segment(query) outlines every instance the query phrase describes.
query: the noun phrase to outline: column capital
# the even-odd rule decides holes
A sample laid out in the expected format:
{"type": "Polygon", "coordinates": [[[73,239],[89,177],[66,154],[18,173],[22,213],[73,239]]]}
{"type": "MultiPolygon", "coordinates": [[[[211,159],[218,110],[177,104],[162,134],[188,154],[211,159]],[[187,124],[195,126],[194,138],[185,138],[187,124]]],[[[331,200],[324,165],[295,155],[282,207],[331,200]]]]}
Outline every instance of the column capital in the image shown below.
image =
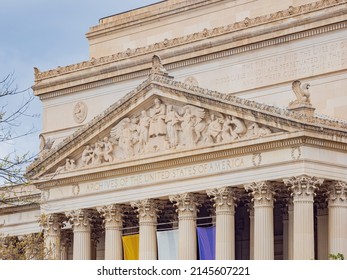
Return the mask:
{"type": "Polygon", "coordinates": [[[233,212],[236,200],[235,194],[231,187],[222,187],[224,188],[219,188],[211,189],[206,191],[208,196],[213,198],[210,199],[214,202],[214,206],[216,210],[216,213],[223,211],[229,211],[233,212]]]}
{"type": "Polygon", "coordinates": [[[273,206],[275,192],[273,191],[273,187],[269,183],[265,181],[260,181],[262,182],[254,182],[248,185],[245,185],[244,187],[246,191],[251,192],[252,198],[253,203],[254,201],[254,207],[261,206],[273,206]]]}
{"type": "Polygon", "coordinates": [[[320,178],[317,178],[313,176],[301,175],[303,176],[292,177],[288,179],[283,180],[285,185],[289,187],[289,188],[292,192],[292,195],[295,199],[309,197],[313,197],[315,194],[316,189],[323,183],[324,179],[320,178]]]}
{"type": "Polygon", "coordinates": [[[51,214],[46,214],[44,213],[40,215],[39,221],[40,225],[43,229],[45,231],[45,235],[55,235],[60,234],[61,226],[62,228],[62,223],[64,219],[64,215],[62,214],[55,213],[51,214]]]}
{"type": "Polygon", "coordinates": [[[343,181],[337,181],[328,187],[327,195],[328,193],[328,198],[329,206],[334,205],[343,204],[344,206],[347,202],[347,183],[343,181]]]}
{"type": "Polygon", "coordinates": [[[192,193],[180,193],[182,194],[178,194],[169,196],[169,200],[177,207],[177,211],[179,215],[179,218],[182,218],[183,216],[190,217],[195,217],[198,210],[198,206],[200,205],[197,195],[196,195],[192,193]]]}
{"type": "Polygon", "coordinates": [[[99,207],[97,207],[97,210],[104,219],[105,228],[107,229],[112,228],[116,229],[120,229],[123,227],[124,207],[123,205],[115,204],[110,204],[112,205],[107,205],[99,207]]]}
{"type": "Polygon", "coordinates": [[[136,201],[131,202],[131,206],[137,210],[135,210],[138,214],[139,222],[140,224],[146,222],[156,222],[157,220],[157,214],[159,211],[157,202],[153,199],[146,199],[142,200],[136,201]]]}
{"type": "Polygon", "coordinates": [[[69,219],[69,223],[73,225],[74,232],[75,231],[89,231],[91,226],[92,219],[92,215],[93,210],[87,209],[79,209],[77,210],[73,210],[65,213],[66,215],[69,219]]]}

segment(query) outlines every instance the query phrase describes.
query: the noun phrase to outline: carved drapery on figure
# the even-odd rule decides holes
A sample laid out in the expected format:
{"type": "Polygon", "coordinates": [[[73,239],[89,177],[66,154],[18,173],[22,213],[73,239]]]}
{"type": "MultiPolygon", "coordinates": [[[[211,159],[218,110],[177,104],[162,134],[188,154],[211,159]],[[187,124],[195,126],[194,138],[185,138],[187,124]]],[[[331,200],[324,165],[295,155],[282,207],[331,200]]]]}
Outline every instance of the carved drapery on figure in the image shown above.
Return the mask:
{"type": "Polygon", "coordinates": [[[142,110],[140,114],[136,114],[122,119],[111,128],[109,134],[93,143],[90,143],[85,146],[80,156],[75,159],[67,158],[65,164],[56,170],[62,172],[72,171],[78,168],[86,166],[92,166],[108,163],[119,162],[147,154],[151,154],[163,151],[192,149],[198,147],[209,146],[219,144],[230,143],[234,141],[265,136],[279,130],[273,129],[255,122],[244,120],[232,115],[228,115],[191,105],[186,105],[180,106],[176,104],[171,104],[156,97],[152,106],[146,110],[142,110]]]}

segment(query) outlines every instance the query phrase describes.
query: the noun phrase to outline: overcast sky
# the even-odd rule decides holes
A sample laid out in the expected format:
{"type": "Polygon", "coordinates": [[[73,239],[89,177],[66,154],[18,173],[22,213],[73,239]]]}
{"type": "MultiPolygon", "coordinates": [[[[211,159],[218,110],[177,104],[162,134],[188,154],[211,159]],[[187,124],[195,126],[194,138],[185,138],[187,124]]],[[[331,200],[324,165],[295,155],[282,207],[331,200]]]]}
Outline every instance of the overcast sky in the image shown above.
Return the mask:
{"type": "MultiPolygon", "coordinates": [[[[53,69],[59,66],[65,66],[89,59],[88,44],[85,34],[91,26],[97,25],[99,19],[108,16],[161,1],[152,0],[96,0],[61,0],[57,1],[41,0],[0,0],[0,25],[1,29],[0,40],[0,79],[10,73],[14,73],[16,83],[19,89],[30,88],[34,83],[33,67],[37,67],[42,71],[53,69]]],[[[19,152],[31,151],[36,154],[39,144],[38,135],[41,128],[41,108],[40,101],[36,99],[32,104],[28,113],[37,117],[22,120],[16,132],[24,131],[33,125],[38,132],[30,137],[8,143],[0,143],[0,157],[15,149],[19,152]]],[[[7,109],[15,108],[22,100],[21,95],[7,100],[0,99],[0,105],[7,104],[7,109]]]]}

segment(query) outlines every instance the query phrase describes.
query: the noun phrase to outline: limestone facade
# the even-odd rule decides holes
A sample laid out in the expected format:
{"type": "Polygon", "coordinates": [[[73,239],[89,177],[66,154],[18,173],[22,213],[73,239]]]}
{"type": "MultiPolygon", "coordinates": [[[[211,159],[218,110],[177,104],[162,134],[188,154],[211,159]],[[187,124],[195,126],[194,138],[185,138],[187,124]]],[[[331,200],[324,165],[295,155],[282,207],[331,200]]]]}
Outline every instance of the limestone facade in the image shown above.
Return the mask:
{"type": "Polygon", "coordinates": [[[99,25],[91,28],[87,35],[90,45],[91,60],[47,71],[35,70],[34,93],[41,98],[44,113],[40,156],[26,169],[32,185],[20,196],[28,198],[25,203],[16,197],[7,197],[17,203],[0,207],[0,233],[19,236],[44,230],[47,259],[123,259],[122,236],[139,232],[139,259],[158,259],[156,232],[163,229],[179,229],[178,258],[183,259],[198,259],[197,226],[216,226],[216,259],[327,259],[329,254],[341,253],[347,256],[346,192],[347,174],[347,98],[345,92],[347,84],[347,0],[305,1],[260,1],[238,0],[169,0],[135,10],[101,19],[99,25]]]}

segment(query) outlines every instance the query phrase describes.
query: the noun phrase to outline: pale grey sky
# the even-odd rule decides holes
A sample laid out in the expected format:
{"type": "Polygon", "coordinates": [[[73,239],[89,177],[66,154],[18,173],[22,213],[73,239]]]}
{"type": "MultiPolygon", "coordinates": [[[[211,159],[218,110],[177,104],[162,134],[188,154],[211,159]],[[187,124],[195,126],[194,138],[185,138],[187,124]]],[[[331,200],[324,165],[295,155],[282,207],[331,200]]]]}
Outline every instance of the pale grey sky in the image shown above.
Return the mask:
{"type": "MultiPolygon", "coordinates": [[[[19,89],[30,88],[34,83],[33,67],[37,67],[42,71],[79,62],[88,59],[88,44],[85,34],[91,26],[97,25],[100,18],[158,2],[154,0],[125,1],[119,0],[61,0],[57,1],[39,0],[0,0],[0,25],[1,29],[0,42],[0,79],[9,73],[14,72],[15,81],[19,89]]],[[[36,154],[39,145],[38,132],[34,135],[8,143],[0,143],[0,156],[16,149],[18,153],[29,151],[36,154]]],[[[24,119],[16,129],[16,133],[24,131],[33,125],[37,131],[41,131],[41,106],[40,101],[36,99],[32,104],[28,113],[37,117],[24,119]]],[[[15,108],[22,100],[21,95],[6,101],[7,109],[15,108]]],[[[4,104],[5,100],[0,100],[0,106],[4,104]]]]}

